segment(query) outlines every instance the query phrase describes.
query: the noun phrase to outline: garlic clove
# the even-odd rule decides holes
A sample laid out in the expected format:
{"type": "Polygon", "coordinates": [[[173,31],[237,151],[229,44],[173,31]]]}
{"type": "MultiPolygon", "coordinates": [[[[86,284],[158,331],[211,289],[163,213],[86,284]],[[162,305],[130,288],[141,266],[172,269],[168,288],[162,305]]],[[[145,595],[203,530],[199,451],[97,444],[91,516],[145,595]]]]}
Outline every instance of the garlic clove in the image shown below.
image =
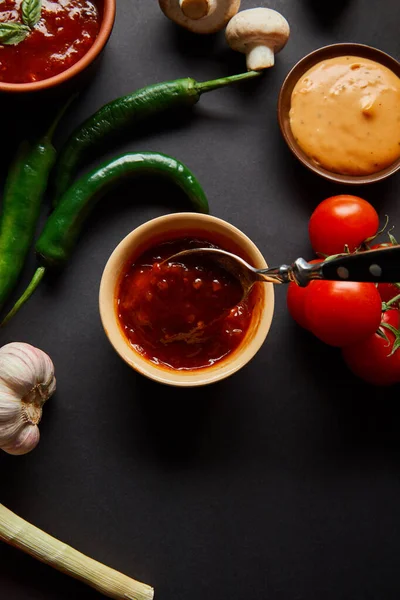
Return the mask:
{"type": "MultiPolygon", "coordinates": [[[[2,389],[0,385],[0,426],[8,421],[17,419],[20,413],[21,408],[19,399],[15,397],[15,394],[10,391],[6,389],[2,389]]],[[[1,430],[0,432],[0,441],[1,439],[1,430]]]]}
{"type": "Polygon", "coordinates": [[[11,445],[12,441],[18,436],[20,430],[24,425],[24,421],[21,412],[21,406],[19,406],[18,414],[14,417],[10,417],[7,421],[3,420],[0,430],[0,448],[11,445]]]}
{"type": "Polygon", "coordinates": [[[8,445],[4,445],[1,449],[12,455],[22,455],[27,453],[34,449],[37,445],[39,441],[40,437],[39,429],[37,425],[28,424],[24,424],[20,429],[18,434],[14,436],[12,442],[8,445]]]}
{"type": "Polygon", "coordinates": [[[40,350],[28,344],[22,343],[11,343],[0,348],[0,448],[11,454],[24,454],[35,448],[40,438],[38,426],[42,416],[43,405],[56,390],[56,381],[54,373],[54,366],[49,356],[40,350]]]}
{"type": "Polygon", "coordinates": [[[32,383],[44,383],[49,380],[54,371],[50,358],[40,350],[28,344],[18,343],[11,343],[4,346],[0,349],[0,381],[20,394],[25,395],[32,387],[32,383]]]}

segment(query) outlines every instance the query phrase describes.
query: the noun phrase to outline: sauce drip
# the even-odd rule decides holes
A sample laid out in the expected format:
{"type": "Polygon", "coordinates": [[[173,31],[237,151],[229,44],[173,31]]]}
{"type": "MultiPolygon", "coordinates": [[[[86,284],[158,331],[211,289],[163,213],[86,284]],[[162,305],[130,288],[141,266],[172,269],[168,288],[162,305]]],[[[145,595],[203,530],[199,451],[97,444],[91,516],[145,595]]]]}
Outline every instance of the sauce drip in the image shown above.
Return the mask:
{"type": "Polygon", "coordinates": [[[149,249],[133,261],[128,263],[116,291],[117,310],[121,328],[134,349],[153,363],[176,370],[190,370],[208,367],[223,359],[240,345],[250,325],[255,300],[253,292],[243,301],[238,304],[242,296],[242,289],[237,279],[215,263],[201,256],[185,258],[183,263],[160,263],[174,253],[193,247],[218,247],[209,242],[195,238],[182,238],[168,242],[163,242],[149,249]]]}
{"type": "MultiPolygon", "coordinates": [[[[23,41],[16,45],[0,45],[0,81],[8,83],[30,83],[49,78],[63,72],[74,64],[84,56],[93,44],[99,31],[100,23],[99,15],[95,4],[89,0],[60,0],[56,1],[42,0],[42,8],[41,19],[23,41]]],[[[0,22],[13,21],[22,22],[21,9],[22,0],[3,0],[0,5],[0,22]]]]}
{"type": "Polygon", "coordinates": [[[374,173],[388,167],[400,157],[400,79],[390,70],[377,62],[354,56],[342,56],[321,62],[310,69],[300,78],[293,90],[291,99],[290,124],[295,139],[304,152],[318,164],[330,171],[342,174],[363,175],[374,173]]]}

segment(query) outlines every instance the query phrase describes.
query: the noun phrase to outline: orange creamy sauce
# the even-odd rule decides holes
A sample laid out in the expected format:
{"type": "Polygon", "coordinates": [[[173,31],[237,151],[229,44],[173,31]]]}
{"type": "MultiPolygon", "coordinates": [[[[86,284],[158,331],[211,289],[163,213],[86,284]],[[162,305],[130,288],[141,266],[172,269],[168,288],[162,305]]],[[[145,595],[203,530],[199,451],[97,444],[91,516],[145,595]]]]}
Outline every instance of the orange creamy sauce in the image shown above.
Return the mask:
{"type": "Polygon", "coordinates": [[[390,70],[377,62],[354,56],[342,56],[323,61],[308,70],[297,83],[292,92],[290,115],[290,126],[297,143],[308,156],[327,170],[342,174],[363,175],[374,173],[388,167],[400,157],[400,79],[390,70]]]}

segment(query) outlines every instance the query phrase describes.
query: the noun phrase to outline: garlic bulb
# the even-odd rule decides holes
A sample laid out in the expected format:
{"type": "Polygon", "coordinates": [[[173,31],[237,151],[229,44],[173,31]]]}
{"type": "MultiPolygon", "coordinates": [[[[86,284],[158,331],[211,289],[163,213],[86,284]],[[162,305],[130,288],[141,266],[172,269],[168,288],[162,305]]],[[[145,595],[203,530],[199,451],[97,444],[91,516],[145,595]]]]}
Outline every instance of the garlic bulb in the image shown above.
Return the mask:
{"type": "Polygon", "coordinates": [[[35,347],[25,343],[14,342],[7,344],[0,348],[0,448],[9,454],[18,455],[25,454],[35,448],[39,441],[40,435],[38,425],[41,419],[43,403],[55,392],[56,382],[53,363],[47,354],[35,347]]]}

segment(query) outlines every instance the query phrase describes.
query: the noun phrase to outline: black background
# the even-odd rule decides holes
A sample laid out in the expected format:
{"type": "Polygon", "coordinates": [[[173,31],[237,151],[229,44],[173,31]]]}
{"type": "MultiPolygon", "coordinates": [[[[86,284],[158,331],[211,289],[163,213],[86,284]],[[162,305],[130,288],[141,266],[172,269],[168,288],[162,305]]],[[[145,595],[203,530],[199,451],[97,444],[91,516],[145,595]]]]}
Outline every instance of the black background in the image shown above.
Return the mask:
{"type": "MultiPolygon", "coordinates": [[[[141,180],[118,187],[96,209],[67,268],[57,277],[48,279],[0,336],[0,342],[27,341],[47,351],[55,363],[58,385],[56,394],[45,407],[39,447],[23,458],[0,454],[1,502],[27,520],[92,557],[154,587],[157,600],[304,600],[398,600],[400,593],[400,480],[399,387],[380,389],[366,385],[348,373],[338,350],[324,345],[297,327],[286,311],[286,289],[276,287],[276,306],[272,326],[264,346],[249,365],[226,381],[205,388],[181,390],[158,385],[134,373],[113,351],[103,332],[98,312],[98,289],[103,268],[114,247],[133,228],[158,215],[188,209],[178,191],[157,182],[141,180]]],[[[204,95],[194,110],[153,120],[112,145],[86,168],[126,150],[152,150],[174,155],[195,172],[209,197],[211,213],[242,229],[259,247],[270,265],[312,256],[306,227],[312,210],[323,198],[336,193],[358,193],[373,203],[383,222],[387,213],[396,229],[400,224],[400,175],[375,185],[353,188],[331,184],[305,170],[291,155],[280,134],[276,111],[279,88],[291,67],[308,52],[332,42],[368,43],[399,59],[400,3],[396,0],[353,0],[331,3],[303,0],[277,0],[268,6],[282,12],[292,26],[290,40],[262,80],[242,83],[204,95]]],[[[202,38],[175,26],[162,15],[157,0],[118,0],[116,24],[102,59],[59,129],[55,140],[58,148],[74,126],[107,101],[151,83],[187,76],[202,81],[245,70],[245,58],[227,47],[223,32],[202,38]]],[[[100,599],[99,593],[4,544],[0,546],[0,598],[9,600],[100,599]]],[[[2,116],[2,181],[15,144],[35,126],[42,127],[58,101],[47,95],[19,101],[0,97],[2,116]]],[[[32,253],[17,292],[26,285],[36,264],[32,253]]],[[[253,1],[243,0],[242,9],[257,6],[253,1]]]]}

